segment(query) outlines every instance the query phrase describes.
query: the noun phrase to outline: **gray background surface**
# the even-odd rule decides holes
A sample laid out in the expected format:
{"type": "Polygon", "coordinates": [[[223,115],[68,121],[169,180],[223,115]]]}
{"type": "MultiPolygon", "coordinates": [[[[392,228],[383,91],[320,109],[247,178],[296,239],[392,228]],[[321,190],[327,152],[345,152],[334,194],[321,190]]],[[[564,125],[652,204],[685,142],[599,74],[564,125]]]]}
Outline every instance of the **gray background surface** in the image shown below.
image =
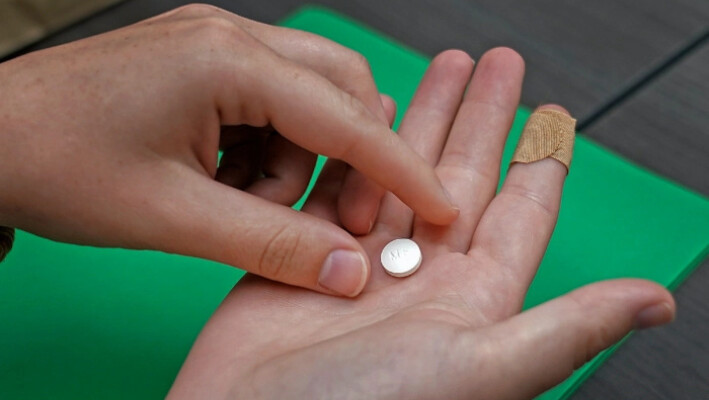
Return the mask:
{"type": "MultiPolygon", "coordinates": [[[[528,107],[551,101],[566,106],[578,120],[584,132],[607,147],[646,167],[705,195],[709,195],[709,0],[650,0],[642,2],[627,0],[568,1],[422,0],[324,0],[309,2],[327,6],[359,20],[430,56],[446,48],[462,48],[477,59],[486,49],[501,45],[512,47],[521,53],[527,61],[527,74],[522,101],[528,107]]],[[[677,292],[678,318],[673,325],[635,334],[575,395],[573,399],[709,399],[709,260],[705,261],[677,292]]],[[[51,46],[113,29],[157,14],[189,2],[173,0],[129,0],[58,33],[26,50],[51,46]]],[[[296,0],[251,1],[243,0],[219,0],[210,3],[253,19],[273,23],[304,3],[296,0]]]]}

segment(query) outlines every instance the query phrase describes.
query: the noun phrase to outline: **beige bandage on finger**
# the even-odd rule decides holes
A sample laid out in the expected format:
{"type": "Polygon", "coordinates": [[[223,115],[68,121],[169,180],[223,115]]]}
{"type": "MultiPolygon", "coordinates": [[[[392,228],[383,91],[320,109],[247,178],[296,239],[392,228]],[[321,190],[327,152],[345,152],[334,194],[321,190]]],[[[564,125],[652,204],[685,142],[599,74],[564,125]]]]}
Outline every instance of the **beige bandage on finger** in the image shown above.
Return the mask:
{"type": "Polygon", "coordinates": [[[548,109],[533,112],[529,118],[521,135],[510,164],[518,162],[529,163],[549,157],[557,160],[566,166],[568,172],[572,158],[574,144],[576,120],[565,113],[548,109]]]}

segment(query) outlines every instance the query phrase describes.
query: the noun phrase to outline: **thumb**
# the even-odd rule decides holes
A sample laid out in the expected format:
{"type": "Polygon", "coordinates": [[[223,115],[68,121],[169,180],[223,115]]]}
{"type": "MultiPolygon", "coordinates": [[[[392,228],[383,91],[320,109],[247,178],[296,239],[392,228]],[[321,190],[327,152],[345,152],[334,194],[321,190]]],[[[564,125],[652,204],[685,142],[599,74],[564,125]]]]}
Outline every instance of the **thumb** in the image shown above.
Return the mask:
{"type": "Polygon", "coordinates": [[[530,398],[559,383],[573,372],[600,352],[620,340],[633,329],[640,329],[668,323],[674,318],[675,304],[671,295],[665,288],[652,282],[632,279],[624,279],[592,284],[550,301],[480,332],[493,343],[489,353],[493,358],[488,365],[495,364],[497,368],[490,368],[498,380],[502,377],[515,385],[494,385],[495,376],[481,382],[491,382],[490,390],[495,392],[493,398],[502,399],[530,398]]]}
{"type": "Polygon", "coordinates": [[[151,246],[159,250],[213,260],[238,267],[266,278],[326,293],[347,296],[355,296],[361,292],[369,275],[369,263],[367,254],[356,240],[344,230],[329,222],[229,187],[197,173],[191,171],[179,179],[179,187],[170,187],[162,197],[170,200],[170,207],[160,207],[167,210],[160,213],[158,226],[151,246]]]}

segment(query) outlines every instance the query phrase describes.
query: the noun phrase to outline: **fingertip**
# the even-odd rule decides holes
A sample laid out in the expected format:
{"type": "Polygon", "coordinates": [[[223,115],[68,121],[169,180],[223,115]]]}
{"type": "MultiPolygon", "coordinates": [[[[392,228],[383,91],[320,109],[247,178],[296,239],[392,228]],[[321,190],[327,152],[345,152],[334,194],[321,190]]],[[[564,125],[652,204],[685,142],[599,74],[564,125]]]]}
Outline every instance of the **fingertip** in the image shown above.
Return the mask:
{"type": "Polygon", "coordinates": [[[563,181],[569,173],[573,155],[576,121],[563,106],[555,104],[545,104],[536,108],[527,121],[519,139],[518,143],[510,163],[510,167],[521,164],[530,169],[542,164],[555,165],[553,168],[561,171],[560,166],[556,166],[556,162],[546,160],[554,160],[563,165],[563,181]]]}
{"type": "Polygon", "coordinates": [[[538,107],[537,107],[535,111],[549,110],[556,111],[560,112],[567,115],[570,115],[569,111],[565,108],[557,104],[545,104],[538,107]]]}
{"type": "Polygon", "coordinates": [[[462,50],[456,49],[449,49],[440,53],[433,59],[432,64],[436,66],[440,65],[445,67],[450,74],[454,74],[458,73],[464,75],[469,76],[472,72],[474,65],[474,61],[468,53],[462,50]]]}
{"type": "Polygon", "coordinates": [[[391,97],[385,94],[380,94],[380,99],[390,127],[392,125],[396,117],[397,106],[395,100],[391,97]]]}
{"type": "Polygon", "coordinates": [[[674,298],[667,288],[655,282],[637,279],[627,280],[636,287],[636,295],[642,305],[635,316],[634,329],[645,329],[671,323],[676,318],[676,303],[674,298]]]}
{"type": "Polygon", "coordinates": [[[445,220],[444,225],[449,225],[456,221],[460,215],[460,209],[457,205],[452,205],[449,211],[445,220]]]}
{"type": "Polygon", "coordinates": [[[347,196],[341,196],[338,202],[338,213],[342,226],[351,233],[357,235],[365,235],[370,233],[375,221],[379,206],[379,202],[368,201],[366,195],[359,193],[355,197],[347,196]]]}
{"type": "Polygon", "coordinates": [[[597,283],[577,290],[574,296],[581,304],[599,304],[606,301],[608,304],[621,303],[630,314],[625,315],[633,320],[630,328],[639,329],[644,329],[665,324],[674,320],[676,312],[676,303],[671,293],[663,286],[655,282],[643,279],[627,278],[629,279],[619,279],[597,283]]]}
{"type": "Polygon", "coordinates": [[[674,305],[667,302],[662,302],[647,307],[643,309],[636,315],[634,328],[639,330],[642,329],[646,329],[666,324],[672,322],[675,317],[675,312],[674,305]]]}
{"type": "Polygon", "coordinates": [[[447,226],[451,224],[456,221],[460,214],[460,208],[453,203],[448,201],[446,205],[440,208],[438,212],[432,212],[427,215],[420,215],[428,222],[435,225],[442,226],[447,226]]]}
{"type": "Polygon", "coordinates": [[[434,197],[434,199],[438,206],[432,207],[430,205],[420,204],[415,208],[412,207],[414,212],[429,223],[440,226],[446,226],[451,224],[457,219],[460,214],[460,209],[454,201],[452,196],[444,186],[443,186],[438,179],[438,195],[434,197]]]}
{"type": "Polygon", "coordinates": [[[349,170],[346,176],[341,193],[337,201],[337,209],[341,225],[354,235],[366,235],[370,232],[378,215],[380,204],[385,192],[383,188],[367,178],[366,176],[355,170],[349,170]]]}
{"type": "Polygon", "coordinates": [[[506,66],[520,69],[523,71],[525,68],[525,62],[523,57],[518,52],[511,48],[502,46],[491,49],[485,52],[481,58],[481,64],[484,60],[489,63],[492,59],[496,63],[506,66]]]}

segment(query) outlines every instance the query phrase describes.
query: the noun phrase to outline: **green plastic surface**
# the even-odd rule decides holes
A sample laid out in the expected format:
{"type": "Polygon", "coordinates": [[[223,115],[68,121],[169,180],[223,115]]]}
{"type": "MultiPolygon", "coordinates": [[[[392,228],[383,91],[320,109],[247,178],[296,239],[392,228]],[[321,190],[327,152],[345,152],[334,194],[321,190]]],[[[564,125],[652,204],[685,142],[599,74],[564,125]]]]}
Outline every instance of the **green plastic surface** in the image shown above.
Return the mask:
{"type": "MultiPolygon", "coordinates": [[[[0,267],[0,399],[54,398],[153,399],[163,398],[202,325],[243,272],[211,262],[153,252],[90,248],[56,243],[20,231],[14,250],[0,267]]],[[[622,159],[582,137],[577,138],[574,161],[566,184],[558,226],[542,265],[526,299],[527,308],[593,281],[619,277],[644,277],[673,288],[703,259],[709,248],[709,201],[622,159]]],[[[429,59],[347,19],[321,8],[304,8],[284,21],[284,25],[318,33],[363,53],[370,61],[379,89],[396,99],[400,110],[405,110],[429,59]]],[[[557,387],[539,397],[544,400],[566,398],[610,354],[606,351],[557,387]]],[[[521,107],[508,142],[503,165],[507,162],[529,110],[521,107]]]]}

